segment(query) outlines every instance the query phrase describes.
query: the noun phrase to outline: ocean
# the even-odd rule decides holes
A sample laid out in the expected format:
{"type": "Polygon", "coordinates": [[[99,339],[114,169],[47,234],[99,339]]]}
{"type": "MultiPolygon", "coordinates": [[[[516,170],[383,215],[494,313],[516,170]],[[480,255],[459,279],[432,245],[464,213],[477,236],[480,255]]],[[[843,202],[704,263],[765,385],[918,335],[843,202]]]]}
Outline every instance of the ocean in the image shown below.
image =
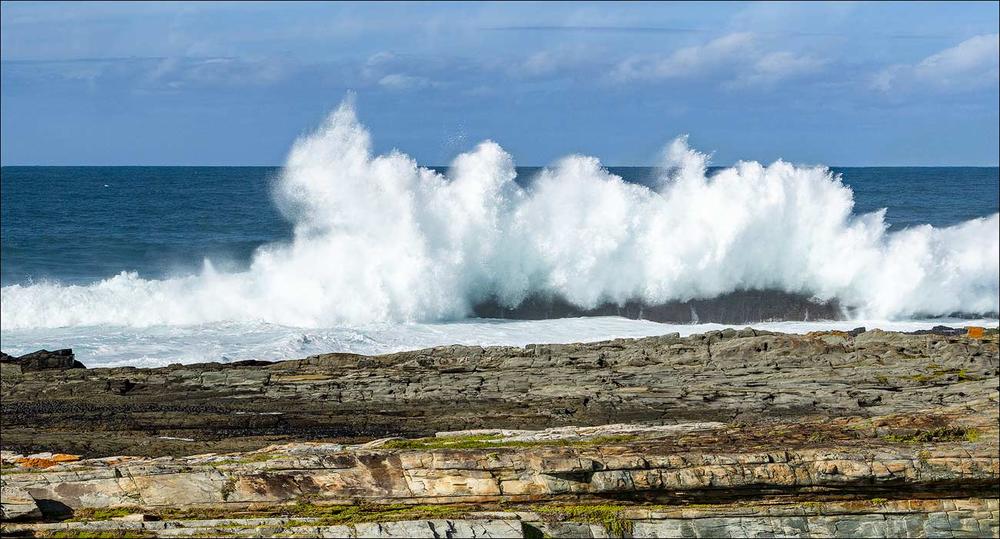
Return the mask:
{"type": "Polygon", "coordinates": [[[349,110],[341,109],[319,131],[297,142],[283,167],[2,167],[2,186],[2,349],[9,354],[71,346],[87,365],[160,365],[177,362],[291,358],[332,351],[379,353],[452,343],[522,345],[703,331],[724,326],[713,323],[669,324],[611,316],[534,320],[475,319],[473,308],[485,300],[512,308],[534,296],[554,297],[584,309],[636,300],[651,305],[716,297],[742,290],[774,290],[837,303],[845,314],[838,320],[762,320],[740,325],[791,331],[860,326],[915,329],[943,323],[996,325],[1000,274],[998,270],[1000,173],[996,167],[827,167],[748,163],[713,168],[681,138],[669,145],[661,167],[604,167],[593,157],[569,156],[545,168],[519,166],[495,143],[483,143],[444,167],[420,167],[404,154],[373,155],[368,134],[349,110]]]}
{"type": "MultiPolygon", "coordinates": [[[[148,279],[160,279],[174,275],[200,271],[204,259],[210,259],[219,267],[236,271],[248,268],[254,250],[265,244],[292,241],[293,227],[273,204],[272,191],[281,174],[281,167],[30,167],[10,166],[2,168],[2,263],[0,281],[3,286],[49,280],[69,284],[90,284],[128,270],[148,279]]],[[[998,212],[999,172],[997,167],[831,167],[854,193],[855,215],[886,209],[886,221],[893,231],[926,224],[941,228],[998,212]]],[[[610,172],[633,184],[653,185],[659,169],[651,167],[608,167],[610,172]]],[[[540,171],[539,167],[517,167],[517,184],[527,187],[540,171]]],[[[446,172],[446,167],[434,167],[436,171],[446,172]]]]}

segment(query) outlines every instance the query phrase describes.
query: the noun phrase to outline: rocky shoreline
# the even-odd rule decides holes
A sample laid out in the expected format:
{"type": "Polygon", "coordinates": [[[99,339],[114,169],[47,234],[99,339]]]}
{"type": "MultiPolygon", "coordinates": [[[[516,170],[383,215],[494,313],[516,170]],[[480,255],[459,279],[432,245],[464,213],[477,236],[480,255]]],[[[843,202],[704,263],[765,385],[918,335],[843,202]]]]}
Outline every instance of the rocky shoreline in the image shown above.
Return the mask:
{"type": "Polygon", "coordinates": [[[67,354],[2,360],[3,535],[112,536],[540,537],[867,536],[997,536],[1000,465],[997,418],[999,361],[997,331],[944,330],[907,334],[875,330],[787,335],[747,329],[579,344],[481,348],[454,346],[379,356],[331,354],[290,361],[102,369],[75,368],[67,354]]]}

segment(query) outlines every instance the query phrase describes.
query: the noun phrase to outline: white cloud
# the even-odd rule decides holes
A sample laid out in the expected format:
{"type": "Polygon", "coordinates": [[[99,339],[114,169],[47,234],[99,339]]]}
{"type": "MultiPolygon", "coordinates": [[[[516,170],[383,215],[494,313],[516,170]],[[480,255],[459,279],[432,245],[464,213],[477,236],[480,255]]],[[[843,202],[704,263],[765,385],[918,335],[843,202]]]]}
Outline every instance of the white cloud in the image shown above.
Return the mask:
{"type": "Polygon", "coordinates": [[[369,56],[360,66],[358,74],[365,85],[373,84],[384,89],[395,91],[409,91],[440,86],[443,82],[442,73],[447,74],[446,67],[450,65],[447,59],[395,53],[390,51],[382,51],[369,56]]]}
{"type": "Polygon", "coordinates": [[[929,87],[940,90],[955,90],[972,89],[997,83],[1000,78],[1000,34],[986,34],[970,38],[952,47],[934,54],[915,64],[897,64],[884,69],[874,75],[871,81],[873,87],[884,92],[897,90],[929,87]]]}
{"type": "Polygon", "coordinates": [[[553,51],[539,51],[528,56],[524,61],[514,65],[511,71],[515,74],[530,76],[536,76],[551,73],[559,69],[565,62],[565,58],[560,54],[553,51]]]}
{"type": "Polygon", "coordinates": [[[14,76],[20,85],[49,84],[60,81],[72,84],[82,84],[91,91],[113,88],[117,91],[135,91],[143,94],[180,90],[264,87],[279,83],[295,75],[300,67],[291,59],[279,57],[133,57],[125,58],[70,59],[62,61],[23,61],[5,64],[5,76],[14,76]]]}
{"type": "Polygon", "coordinates": [[[751,33],[739,32],[720,37],[701,45],[684,48],[665,56],[639,57],[630,58],[618,64],[611,74],[611,78],[620,82],[704,78],[713,77],[722,79],[727,86],[761,85],[770,84],[819,69],[826,62],[817,58],[785,51],[769,51],[760,46],[755,36],[751,33]]]}
{"type": "Polygon", "coordinates": [[[395,61],[398,57],[397,55],[389,51],[380,51],[368,57],[365,63],[366,66],[371,67],[387,64],[395,61]]]}
{"type": "Polygon", "coordinates": [[[825,61],[814,57],[799,55],[785,51],[779,51],[765,54],[756,60],[749,71],[740,77],[737,81],[746,84],[771,84],[786,79],[816,71],[824,65],[825,61]]]}
{"type": "Polygon", "coordinates": [[[713,40],[703,45],[689,47],[678,50],[668,56],[662,57],[630,58],[618,65],[613,73],[614,78],[625,81],[631,80],[680,78],[697,76],[721,67],[743,57],[746,49],[755,41],[753,35],[748,33],[734,33],[713,40]]]}
{"type": "Polygon", "coordinates": [[[1000,34],[977,36],[964,41],[958,45],[928,57],[916,66],[915,70],[919,75],[929,77],[948,77],[961,76],[970,74],[975,75],[984,72],[996,80],[1000,61],[998,61],[998,50],[1000,50],[1000,34]]]}
{"type": "Polygon", "coordinates": [[[424,88],[432,85],[432,81],[424,77],[414,76],[398,73],[394,73],[383,76],[378,82],[378,85],[391,90],[410,90],[424,88]]]}
{"type": "Polygon", "coordinates": [[[239,58],[218,57],[216,58],[165,58],[156,62],[156,64],[143,75],[141,85],[147,89],[162,85],[174,89],[192,86],[199,87],[222,86],[262,86],[279,82],[292,74],[295,68],[288,59],[275,57],[239,58]]]}
{"type": "Polygon", "coordinates": [[[563,47],[547,50],[536,51],[530,54],[522,60],[514,62],[502,68],[511,76],[528,78],[550,76],[576,72],[593,66],[600,61],[597,53],[585,47],[577,46],[573,47],[563,47]]]}

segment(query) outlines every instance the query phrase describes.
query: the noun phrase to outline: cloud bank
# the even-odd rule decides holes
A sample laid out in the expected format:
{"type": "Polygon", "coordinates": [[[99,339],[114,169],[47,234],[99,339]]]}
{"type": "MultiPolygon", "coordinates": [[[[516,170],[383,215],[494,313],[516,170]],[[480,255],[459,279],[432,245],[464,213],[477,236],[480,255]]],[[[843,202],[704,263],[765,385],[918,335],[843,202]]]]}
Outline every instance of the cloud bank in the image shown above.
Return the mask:
{"type": "Polygon", "coordinates": [[[927,57],[915,64],[898,64],[887,67],[876,74],[872,80],[872,86],[883,92],[929,89],[943,91],[967,91],[989,86],[995,86],[1000,78],[1000,34],[988,34],[975,36],[927,57]]]}

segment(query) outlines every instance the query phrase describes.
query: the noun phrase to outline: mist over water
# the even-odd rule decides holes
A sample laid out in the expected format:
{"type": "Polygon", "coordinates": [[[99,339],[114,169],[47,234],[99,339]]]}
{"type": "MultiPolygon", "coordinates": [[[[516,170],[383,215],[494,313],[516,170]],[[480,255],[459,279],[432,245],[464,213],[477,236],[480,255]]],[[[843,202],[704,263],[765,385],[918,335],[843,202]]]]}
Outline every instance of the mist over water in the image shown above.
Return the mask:
{"type": "Polygon", "coordinates": [[[632,184],[606,170],[596,157],[571,155],[542,170],[528,186],[516,184],[514,159],[490,140],[457,157],[445,175],[421,166],[400,151],[374,156],[370,135],[358,121],[350,103],[345,103],[315,132],[296,142],[275,185],[275,203],[294,228],[292,240],[259,247],[245,271],[217,271],[209,260],[197,275],[152,280],[127,272],[92,284],[76,285],[48,282],[3,286],[0,325],[4,331],[103,325],[121,327],[175,326],[228,322],[255,322],[307,328],[456,320],[469,316],[474,305],[490,299],[512,308],[533,295],[552,294],[584,309],[636,300],[651,304],[714,297],[737,290],[773,289],[839,302],[852,318],[903,320],[960,313],[989,314],[1000,311],[1000,216],[995,214],[946,227],[914,226],[890,233],[883,211],[855,215],[853,191],[825,167],[799,167],[780,161],[767,165],[748,161],[707,175],[708,157],[688,147],[685,137],[674,140],[664,151],[662,175],[649,185],[632,184]]]}

